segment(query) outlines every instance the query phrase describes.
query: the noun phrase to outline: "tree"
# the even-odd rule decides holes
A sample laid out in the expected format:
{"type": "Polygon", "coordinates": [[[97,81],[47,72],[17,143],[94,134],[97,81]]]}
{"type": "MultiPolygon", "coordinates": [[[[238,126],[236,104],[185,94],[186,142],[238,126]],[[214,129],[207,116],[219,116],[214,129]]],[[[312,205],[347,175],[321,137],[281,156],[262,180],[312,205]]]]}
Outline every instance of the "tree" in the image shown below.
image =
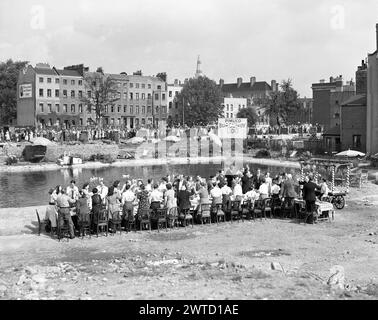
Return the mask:
{"type": "Polygon", "coordinates": [[[166,82],[167,80],[167,76],[166,72],[160,72],[162,73],[158,73],[156,76],[156,77],[161,79],[162,81],[166,82]]]}
{"type": "Polygon", "coordinates": [[[184,86],[182,90],[177,97],[177,101],[179,102],[181,117],[181,123],[183,122],[188,125],[191,126],[201,123],[204,125],[217,120],[223,113],[223,109],[221,105],[222,100],[221,91],[216,82],[204,76],[201,76],[197,78],[191,78],[184,86]]]}
{"type": "Polygon", "coordinates": [[[5,62],[0,62],[0,110],[1,108],[0,117],[0,124],[8,124],[10,120],[16,118],[17,114],[17,84],[19,72],[25,68],[28,63],[27,61],[12,61],[12,59],[9,59],[5,62]]]}
{"type": "Polygon", "coordinates": [[[280,85],[280,90],[275,92],[271,92],[269,96],[265,98],[257,100],[257,104],[261,105],[265,110],[265,114],[269,116],[272,120],[274,119],[278,125],[280,125],[287,122],[290,115],[298,111],[300,107],[300,104],[298,100],[299,96],[296,90],[292,86],[292,79],[282,81],[280,85]]]}
{"type": "Polygon", "coordinates": [[[102,73],[97,72],[95,73],[87,73],[84,77],[85,84],[87,92],[81,99],[81,100],[87,107],[88,112],[92,112],[92,109],[94,109],[96,117],[96,124],[102,127],[102,119],[106,112],[106,109],[115,105],[116,101],[120,99],[117,89],[118,88],[116,82],[110,77],[102,73]]]}
{"type": "Polygon", "coordinates": [[[237,118],[246,118],[248,122],[248,126],[250,127],[254,125],[257,121],[258,117],[255,110],[251,107],[248,107],[240,109],[237,114],[237,118]]]}

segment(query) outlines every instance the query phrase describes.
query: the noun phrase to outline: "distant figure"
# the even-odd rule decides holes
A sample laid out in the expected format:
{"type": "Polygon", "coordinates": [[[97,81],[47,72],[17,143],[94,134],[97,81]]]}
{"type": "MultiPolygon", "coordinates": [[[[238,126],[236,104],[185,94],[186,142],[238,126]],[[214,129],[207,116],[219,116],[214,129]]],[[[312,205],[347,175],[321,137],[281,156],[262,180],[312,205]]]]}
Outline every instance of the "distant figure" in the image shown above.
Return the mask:
{"type": "Polygon", "coordinates": [[[315,201],[316,203],[316,196],[315,191],[316,189],[320,189],[320,186],[319,186],[313,182],[313,178],[311,174],[308,178],[308,182],[299,182],[304,185],[303,186],[303,197],[306,202],[306,211],[308,215],[307,223],[313,223],[317,220],[315,201]]]}

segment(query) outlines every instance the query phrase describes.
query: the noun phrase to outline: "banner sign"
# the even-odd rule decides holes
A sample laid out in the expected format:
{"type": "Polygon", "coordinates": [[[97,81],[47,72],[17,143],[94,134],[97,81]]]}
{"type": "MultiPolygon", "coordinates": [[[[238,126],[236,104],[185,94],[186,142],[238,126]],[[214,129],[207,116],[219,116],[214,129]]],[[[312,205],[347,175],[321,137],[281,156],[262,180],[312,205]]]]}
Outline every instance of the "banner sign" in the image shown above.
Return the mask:
{"type": "Polygon", "coordinates": [[[32,98],[32,84],[21,84],[19,87],[19,97],[22,98],[32,98]]]}
{"type": "Polygon", "coordinates": [[[221,138],[227,138],[246,139],[247,137],[247,119],[245,118],[221,118],[219,119],[218,120],[218,136],[221,138]]]}

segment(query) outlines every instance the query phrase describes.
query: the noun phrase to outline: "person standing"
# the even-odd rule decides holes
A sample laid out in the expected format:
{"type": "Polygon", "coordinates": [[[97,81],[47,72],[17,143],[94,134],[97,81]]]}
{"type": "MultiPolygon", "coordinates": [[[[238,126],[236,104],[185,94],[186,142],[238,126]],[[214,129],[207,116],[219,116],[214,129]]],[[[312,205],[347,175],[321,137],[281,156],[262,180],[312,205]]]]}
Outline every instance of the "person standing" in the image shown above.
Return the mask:
{"type": "Polygon", "coordinates": [[[77,200],[79,197],[79,190],[76,184],[75,180],[71,180],[70,184],[71,185],[67,187],[67,195],[71,197],[71,199],[77,200]]]}
{"type": "Polygon", "coordinates": [[[97,186],[96,190],[97,190],[99,195],[101,198],[103,204],[105,204],[105,199],[108,193],[108,187],[104,184],[103,179],[100,180],[100,184],[101,185],[97,186]]]}
{"type": "Polygon", "coordinates": [[[260,168],[259,170],[258,168],[256,174],[254,177],[254,188],[257,190],[259,190],[260,186],[262,182],[262,177],[263,179],[261,172],[260,168]]]}
{"type": "Polygon", "coordinates": [[[282,198],[289,198],[293,199],[297,197],[297,194],[294,189],[294,183],[292,179],[292,175],[291,174],[287,174],[285,175],[285,179],[282,183],[281,193],[280,194],[282,198]]]}
{"type": "Polygon", "coordinates": [[[314,190],[322,188],[313,182],[313,177],[310,175],[308,178],[308,182],[299,182],[304,185],[303,186],[303,197],[306,202],[306,206],[307,218],[306,222],[308,223],[312,223],[316,222],[317,217],[315,204],[316,200],[316,195],[314,190]]]}
{"type": "Polygon", "coordinates": [[[250,190],[252,183],[251,179],[251,175],[248,169],[246,168],[244,171],[242,179],[241,178],[242,184],[242,190],[243,194],[245,194],[250,190]]]}
{"type": "Polygon", "coordinates": [[[62,189],[60,194],[57,198],[56,202],[59,209],[58,213],[59,225],[63,226],[65,222],[68,223],[69,227],[69,231],[70,237],[71,239],[75,238],[74,231],[74,227],[70,212],[70,205],[76,202],[72,199],[65,193],[64,189],[62,189]]]}

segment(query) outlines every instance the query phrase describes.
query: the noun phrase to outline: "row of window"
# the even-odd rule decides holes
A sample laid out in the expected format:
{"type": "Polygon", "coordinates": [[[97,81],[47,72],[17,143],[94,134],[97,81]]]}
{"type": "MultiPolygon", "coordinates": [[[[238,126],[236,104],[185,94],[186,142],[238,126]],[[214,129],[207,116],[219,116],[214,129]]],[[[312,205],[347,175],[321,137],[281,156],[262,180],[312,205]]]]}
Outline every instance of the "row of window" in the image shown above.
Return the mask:
{"type": "MultiPolygon", "coordinates": [[[[44,83],[44,79],[43,77],[39,77],[39,83],[44,83]]],[[[75,85],[76,84],[76,80],[73,79],[70,81],[71,85],[75,85]]],[[[60,78],[55,78],[55,83],[58,84],[60,83],[60,78]]],[[[46,82],[48,83],[52,83],[52,78],[50,78],[48,77],[46,82]]],[[[66,85],[68,84],[68,80],[67,79],[63,79],[63,84],[66,85]]],[[[77,80],[79,86],[80,86],[84,83],[83,82],[82,80],[77,80]]]]}
{"type": "MultiPolygon", "coordinates": [[[[229,105],[228,103],[226,106],[227,107],[227,111],[233,111],[233,104],[229,105]]],[[[240,112],[241,108],[245,108],[245,105],[240,105],[239,103],[238,109],[240,112]]]]}
{"type": "MultiPolygon", "coordinates": [[[[135,96],[133,92],[129,92],[129,100],[134,100],[134,96],[135,98],[135,100],[139,100],[141,96],[141,101],[146,99],[146,97],[145,93],[141,93],[141,95],[139,93],[135,93],[135,96]]],[[[166,99],[166,95],[167,94],[163,93],[162,94],[161,100],[165,101],[166,99]]],[[[159,100],[159,94],[157,93],[155,93],[154,98],[155,100],[159,100]]],[[[152,97],[150,93],[147,94],[147,99],[151,99],[151,97],[152,97]]],[[[126,101],[127,97],[127,92],[124,92],[124,98],[126,101]]],[[[119,94],[120,96],[120,93],[119,94]]]]}
{"type": "MultiPolygon", "coordinates": [[[[179,92],[180,91],[175,91],[175,96],[178,96],[179,92]]],[[[169,97],[172,97],[172,91],[169,91],[169,97]]]]}
{"type": "MultiPolygon", "coordinates": [[[[141,100],[145,100],[147,96],[143,92],[140,97],[139,93],[135,93],[135,97],[133,92],[129,92],[129,100],[134,100],[134,96],[136,100],[140,100],[141,96],[141,100]]],[[[52,97],[52,89],[47,89],[46,92],[46,97],[52,97]]],[[[76,97],[76,93],[75,89],[70,91],[70,95],[71,99],[76,97]]],[[[65,98],[69,97],[68,96],[68,90],[62,90],[62,96],[65,98]]],[[[39,97],[44,97],[44,89],[39,89],[39,97]]],[[[55,93],[54,97],[59,97],[60,93],[60,90],[56,89],[54,93],[55,93]]],[[[78,97],[81,98],[83,97],[83,91],[79,89],[78,93],[78,97]]],[[[166,96],[165,92],[164,94],[163,92],[161,101],[165,101],[166,97],[166,96]]],[[[155,95],[155,100],[159,100],[159,95],[157,92],[155,95]]],[[[88,90],[88,97],[91,98],[92,96],[92,92],[88,90]]],[[[124,98],[126,101],[127,97],[127,92],[124,92],[124,98]]],[[[151,99],[151,94],[149,93],[148,92],[147,99],[151,99]]],[[[118,93],[118,97],[120,97],[121,93],[118,93]]]]}
{"type": "MultiPolygon", "coordinates": [[[[60,109],[60,104],[55,104],[55,110],[53,110],[53,108],[52,104],[47,104],[47,108],[45,109],[44,103],[40,103],[39,106],[42,113],[46,112],[50,113],[54,111],[58,113],[61,112],[60,109]]],[[[135,114],[145,114],[146,112],[146,106],[135,106],[135,114]]],[[[70,109],[71,114],[76,112],[76,106],[75,104],[71,104],[70,109]]],[[[79,104],[77,109],[79,113],[83,113],[83,105],[79,104]]],[[[68,104],[64,104],[63,107],[63,112],[68,113],[68,104]]],[[[162,113],[166,113],[167,111],[167,107],[162,105],[161,109],[162,113]]],[[[147,113],[151,114],[152,110],[152,106],[147,106],[147,113]]],[[[119,104],[117,107],[117,112],[121,114],[122,108],[119,104]]],[[[134,114],[134,106],[131,105],[129,111],[130,109],[130,114],[134,114]]],[[[115,113],[115,106],[111,106],[110,109],[111,113],[115,113]]],[[[127,114],[127,106],[123,106],[123,112],[127,114]]],[[[155,109],[156,114],[158,114],[160,109],[159,110],[159,106],[156,106],[155,109]]],[[[107,113],[109,112],[109,108],[106,106],[104,111],[107,113]]],[[[91,111],[94,112],[94,110],[91,111]]]]}
{"type": "MultiPolygon", "coordinates": [[[[117,125],[121,126],[123,124],[123,125],[127,125],[127,119],[125,118],[123,119],[123,123],[121,118],[116,119],[112,118],[111,119],[107,118],[104,118],[104,121],[105,125],[117,125]]],[[[152,124],[153,119],[151,118],[140,118],[142,119],[136,118],[135,121],[135,125],[137,126],[141,124],[141,125],[145,125],[147,123],[152,124]]],[[[47,125],[50,126],[56,125],[60,126],[64,123],[67,128],[69,124],[67,119],[62,124],[60,119],[57,119],[55,124],[51,118],[47,121],[47,125]]],[[[82,126],[84,122],[84,121],[81,117],[79,120],[79,125],[82,126]]],[[[87,122],[86,126],[91,124],[91,119],[87,118],[87,122]]],[[[45,125],[45,121],[46,120],[42,119],[40,120],[41,124],[45,125]]],[[[71,125],[76,125],[75,120],[71,120],[71,125]]]]}
{"type": "MultiPolygon", "coordinates": [[[[46,92],[46,97],[52,97],[52,89],[47,89],[46,92]]],[[[68,97],[68,91],[66,90],[62,90],[62,96],[66,98],[68,97]]],[[[75,98],[76,96],[75,90],[71,90],[70,92],[70,96],[71,98],[75,98]]],[[[39,97],[44,97],[44,89],[39,89],[39,97]]],[[[60,95],[60,90],[56,89],[54,93],[55,93],[54,97],[59,97],[60,95]]],[[[78,97],[81,98],[83,97],[83,93],[80,89],[78,92],[78,97]]]]}
{"type": "MultiPolygon", "coordinates": [[[[173,104],[170,100],[169,105],[169,109],[171,109],[173,104]]],[[[176,100],[175,105],[175,109],[179,108],[178,107],[178,103],[176,100]]]]}

